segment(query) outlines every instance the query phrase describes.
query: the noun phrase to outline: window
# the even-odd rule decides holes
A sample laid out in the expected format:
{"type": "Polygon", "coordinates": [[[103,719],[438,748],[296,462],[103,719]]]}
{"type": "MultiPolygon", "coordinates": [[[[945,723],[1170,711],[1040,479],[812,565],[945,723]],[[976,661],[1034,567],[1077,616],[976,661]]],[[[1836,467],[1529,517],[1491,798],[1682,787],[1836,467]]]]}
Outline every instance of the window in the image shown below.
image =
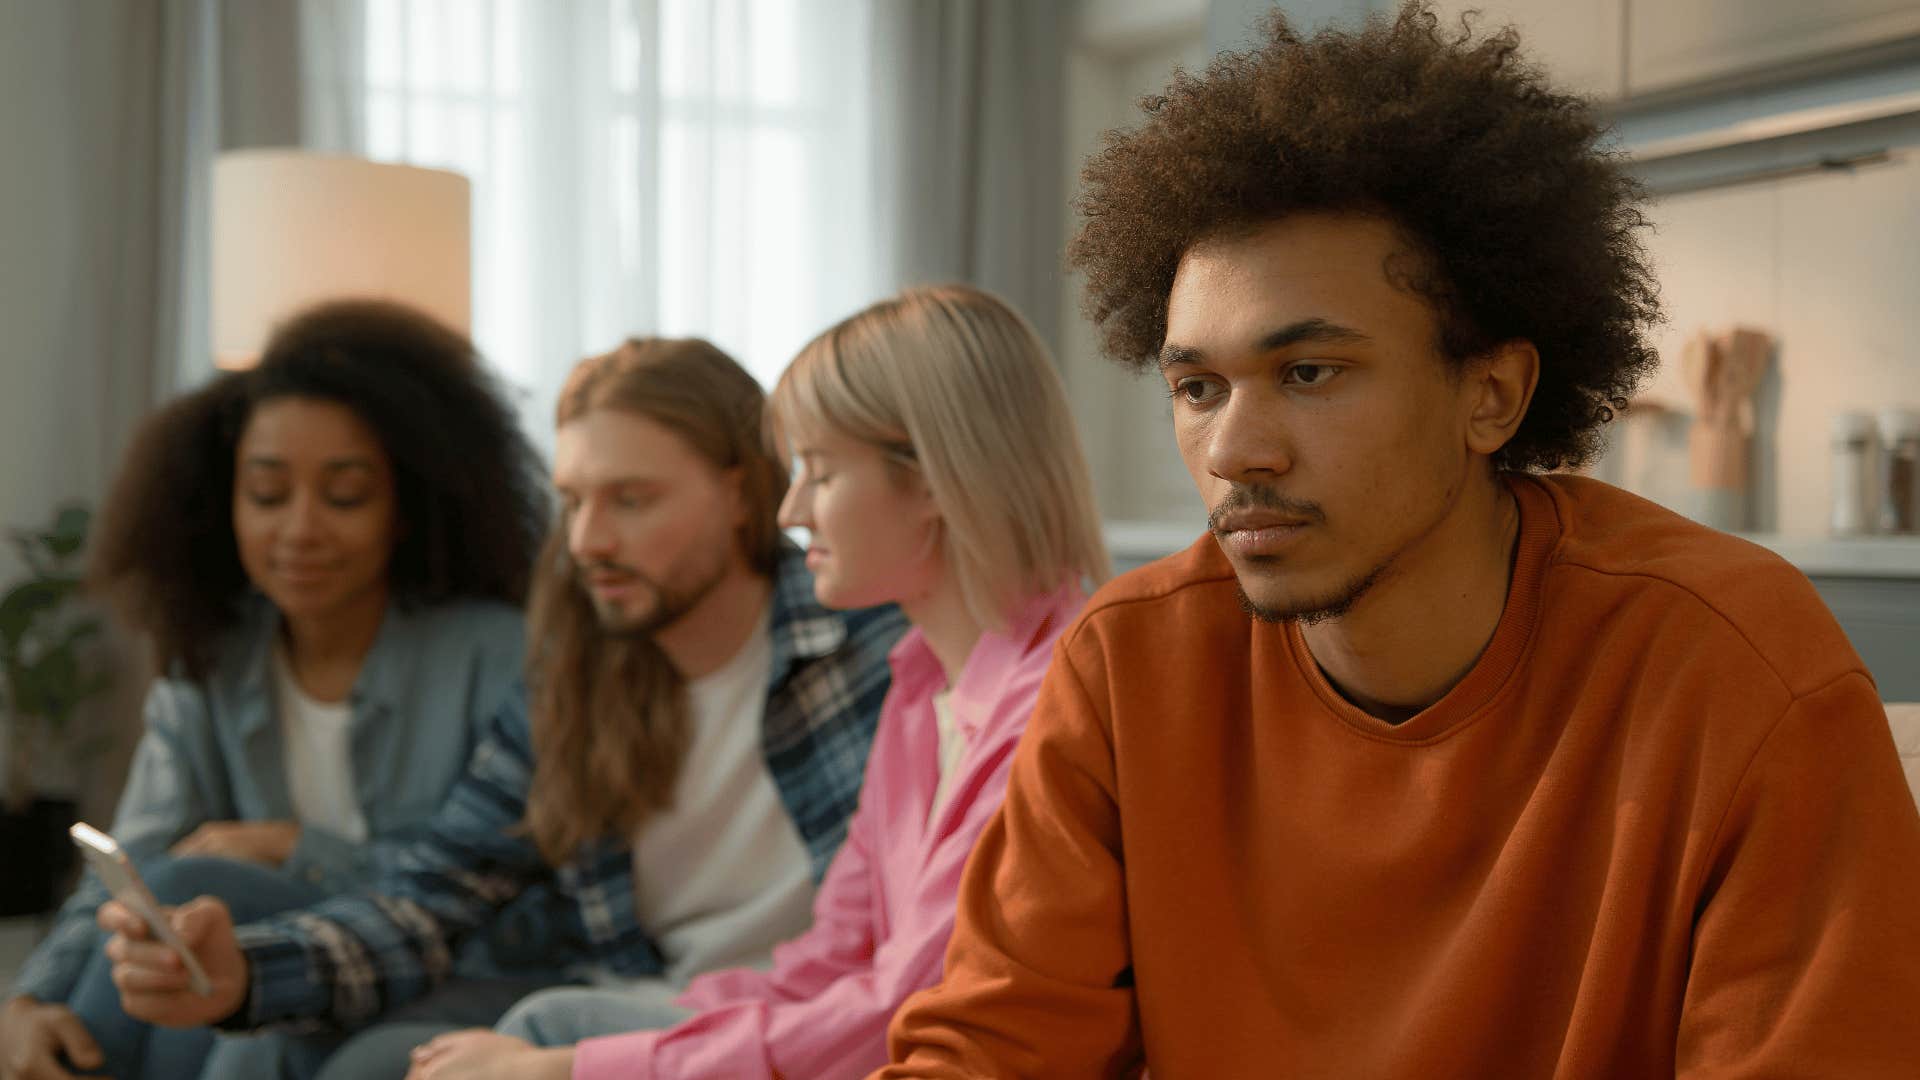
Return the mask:
{"type": "Polygon", "coordinates": [[[703,336],[712,339],[769,384],[807,338],[885,291],[874,252],[868,68],[870,11],[863,0],[368,0],[363,28],[363,152],[373,159],[455,169],[474,182],[475,341],[507,377],[530,392],[528,426],[545,439],[552,396],[575,361],[631,335],[703,336]]]}

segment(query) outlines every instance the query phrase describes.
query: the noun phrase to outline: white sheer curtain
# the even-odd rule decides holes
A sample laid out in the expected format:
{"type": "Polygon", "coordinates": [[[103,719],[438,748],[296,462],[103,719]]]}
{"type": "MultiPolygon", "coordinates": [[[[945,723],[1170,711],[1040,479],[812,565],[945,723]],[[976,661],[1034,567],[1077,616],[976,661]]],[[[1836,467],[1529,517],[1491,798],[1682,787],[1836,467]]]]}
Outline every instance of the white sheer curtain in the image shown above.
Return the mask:
{"type": "Polygon", "coordinates": [[[872,216],[871,0],[307,0],[303,21],[309,142],[384,160],[457,168],[475,184],[475,337],[482,350],[509,379],[526,390],[527,427],[545,440],[553,395],[575,361],[631,335],[696,335],[712,339],[769,384],[810,335],[888,289],[872,216]]]}

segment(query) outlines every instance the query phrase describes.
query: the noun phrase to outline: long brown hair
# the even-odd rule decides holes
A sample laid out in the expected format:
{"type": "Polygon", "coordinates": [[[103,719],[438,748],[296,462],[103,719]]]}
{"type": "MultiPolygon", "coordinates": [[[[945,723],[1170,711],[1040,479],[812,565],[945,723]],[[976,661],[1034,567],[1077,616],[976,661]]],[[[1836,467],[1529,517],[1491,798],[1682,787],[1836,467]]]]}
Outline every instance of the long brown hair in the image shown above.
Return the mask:
{"type": "MultiPolygon", "coordinates": [[[[557,866],[598,836],[632,834],[654,812],[669,807],[688,738],[685,682],[651,637],[606,635],[576,575],[562,523],[550,532],[535,569],[528,614],[530,708],[536,764],[524,822],[544,859],[557,866]]],[[[619,409],[667,427],[718,468],[739,470],[747,517],[737,538],[751,566],[771,576],[780,558],[781,534],[775,516],[788,484],[787,472],[763,435],[764,394],[755,379],[717,347],[698,339],[631,339],[611,352],[584,360],[575,368],[557,399],[556,425],[564,425],[597,408],[619,409]]]]}

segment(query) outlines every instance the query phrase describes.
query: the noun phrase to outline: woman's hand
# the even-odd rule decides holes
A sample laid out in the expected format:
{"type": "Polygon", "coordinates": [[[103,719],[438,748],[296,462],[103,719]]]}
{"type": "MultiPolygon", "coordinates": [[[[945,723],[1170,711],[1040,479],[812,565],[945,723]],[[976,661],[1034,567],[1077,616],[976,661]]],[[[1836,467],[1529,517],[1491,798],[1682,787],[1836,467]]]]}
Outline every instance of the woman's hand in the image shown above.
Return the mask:
{"type": "Polygon", "coordinates": [[[301,825],[292,821],[249,822],[245,821],[217,821],[203,824],[169,850],[174,856],[211,856],[256,862],[275,867],[283,865],[291,856],[300,838],[301,825]]]}
{"type": "Polygon", "coordinates": [[[124,1012],[136,1019],[172,1028],[192,1028],[214,1024],[236,1014],[246,1003],[251,978],[246,959],[238,945],[230,912],[219,899],[203,896],[181,907],[160,909],[178,936],[197,959],[208,978],[211,993],[204,997],[193,990],[185,965],[172,947],[156,940],[144,919],[117,901],[104,902],[95,917],[99,926],[112,935],[105,946],[124,1012]]]}
{"type": "Polygon", "coordinates": [[[22,995],[10,998],[0,1010],[0,1080],[72,1080],[76,1075],[63,1066],[62,1059],[76,1067],[91,1070],[99,1067],[103,1061],[98,1045],[76,1014],[63,1005],[47,1003],[22,995]]]}
{"type": "Polygon", "coordinates": [[[414,1050],[407,1080],[570,1080],[574,1054],[572,1047],[538,1048],[520,1039],[483,1029],[469,1029],[439,1036],[414,1050]]]}

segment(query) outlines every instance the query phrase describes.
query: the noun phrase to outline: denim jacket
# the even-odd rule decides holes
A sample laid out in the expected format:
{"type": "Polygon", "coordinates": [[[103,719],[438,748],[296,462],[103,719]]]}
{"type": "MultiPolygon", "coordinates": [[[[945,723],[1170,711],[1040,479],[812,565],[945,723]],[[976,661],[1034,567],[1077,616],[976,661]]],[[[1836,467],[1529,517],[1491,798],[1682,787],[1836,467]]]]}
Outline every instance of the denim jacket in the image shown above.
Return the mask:
{"type": "MultiPolygon", "coordinates": [[[[498,712],[522,670],[523,624],[519,610],[492,602],[457,602],[417,608],[391,604],[351,692],[350,756],[357,800],[366,821],[369,839],[359,842],[307,825],[283,870],[330,892],[347,891],[377,877],[417,837],[460,775],[487,721],[498,712]]],[[[295,820],[285,769],[284,744],[273,692],[272,650],[279,623],[278,611],[258,596],[249,599],[203,681],[171,676],[155,680],[145,702],[145,731],[136,749],[111,832],[136,863],[161,855],[205,822],[295,820]]],[[[46,1001],[65,1001],[100,938],[92,918],[107,893],[90,872],[56,916],[53,930],[24,966],[12,991],[46,1001]]]]}

